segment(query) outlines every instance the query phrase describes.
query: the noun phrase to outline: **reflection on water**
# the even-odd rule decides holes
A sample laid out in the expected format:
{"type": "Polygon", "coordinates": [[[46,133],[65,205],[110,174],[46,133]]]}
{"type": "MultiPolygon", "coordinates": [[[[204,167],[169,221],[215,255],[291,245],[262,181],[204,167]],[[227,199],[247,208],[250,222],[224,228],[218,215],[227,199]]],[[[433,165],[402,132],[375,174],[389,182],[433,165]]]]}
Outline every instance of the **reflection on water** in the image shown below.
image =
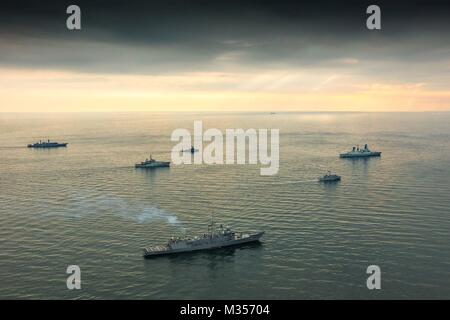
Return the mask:
{"type": "Polygon", "coordinates": [[[166,175],[169,174],[170,167],[160,167],[158,168],[137,168],[136,172],[138,172],[138,174],[141,174],[148,178],[153,179],[157,178],[155,177],[162,178],[166,175]]]}
{"type": "Polygon", "coordinates": [[[226,298],[249,299],[266,298],[450,298],[450,251],[449,178],[450,174],[450,114],[335,114],[261,114],[59,114],[54,115],[2,114],[0,120],[7,125],[0,127],[0,277],[2,298],[112,298],[163,299],[226,298]],[[160,161],[170,161],[170,133],[177,128],[192,128],[193,120],[202,120],[205,128],[217,128],[224,132],[226,128],[280,128],[280,172],[273,176],[259,176],[259,166],[233,165],[184,165],[152,170],[136,170],[133,165],[151,154],[160,161]],[[204,233],[212,213],[218,223],[229,224],[238,231],[265,230],[262,244],[144,260],[141,248],[166,242],[172,236],[195,235],[204,233]],[[338,154],[359,143],[383,152],[381,158],[361,159],[340,159],[338,154]],[[80,265],[82,275],[82,291],[70,291],[65,288],[65,269],[72,264],[80,265]],[[382,273],[382,290],[375,292],[366,289],[366,267],[372,264],[380,265],[382,273]],[[30,141],[46,139],[69,142],[68,148],[51,150],[33,150],[25,147],[30,141]],[[343,177],[339,183],[325,184],[316,181],[329,170],[343,177]]]}

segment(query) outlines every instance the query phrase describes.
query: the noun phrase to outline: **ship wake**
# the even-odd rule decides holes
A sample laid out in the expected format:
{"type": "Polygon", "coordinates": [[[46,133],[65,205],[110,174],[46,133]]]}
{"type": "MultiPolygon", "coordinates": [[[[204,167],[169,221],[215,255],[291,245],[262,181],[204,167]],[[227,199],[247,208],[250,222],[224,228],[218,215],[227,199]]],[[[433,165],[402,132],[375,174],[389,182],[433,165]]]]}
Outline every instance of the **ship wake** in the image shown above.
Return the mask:
{"type": "Polygon", "coordinates": [[[140,224],[156,222],[164,222],[173,225],[181,226],[182,224],[176,215],[153,205],[147,205],[140,202],[131,202],[117,197],[106,195],[88,195],[78,194],[74,197],[73,202],[75,208],[73,216],[80,218],[84,215],[101,214],[111,214],[125,219],[132,220],[140,224]]]}

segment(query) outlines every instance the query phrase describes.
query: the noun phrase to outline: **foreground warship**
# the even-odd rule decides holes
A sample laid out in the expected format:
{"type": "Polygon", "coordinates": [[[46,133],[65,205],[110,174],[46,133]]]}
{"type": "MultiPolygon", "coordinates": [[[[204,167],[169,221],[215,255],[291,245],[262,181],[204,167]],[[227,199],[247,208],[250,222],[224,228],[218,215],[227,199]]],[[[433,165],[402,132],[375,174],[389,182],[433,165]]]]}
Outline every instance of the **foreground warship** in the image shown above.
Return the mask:
{"type": "Polygon", "coordinates": [[[352,158],[371,157],[377,157],[381,155],[381,152],[377,151],[373,151],[369,150],[367,143],[364,147],[365,148],[361,149],[359,147],[354,147],[353,146],[352,151],[345,153],[340,154],[340,158],[352,158]]]}
{"type": "Polygon", "coordinates": [[[68,143],[64,143],[52,142],[49,140],[45,141],[41,141],[40,139],[40,141],[33,144],[28,144],[27,147],[30,148],[51,148],[66,147],[68,143]]]}
{"type": "Polygon", "coordinates": [[[140,163],[135,164],[135,168],[149,168],[164,167],[168,167],[170,166],[170,162],[158,161],[154,160],[150,154],[150,159],[146,159],[146,160],[140,163]]]}
{"type": "Polygon", "coordinates": [[[171,238],[166,245],[162,245],[146,248],[145,247],[143,256],[147,258],[164,255],[187,252],[212,249],[243,244],[258,241],[263,236],[264,232],[248,233],[238,233],[233,231],[228,227],[224,227],[221,225],[216,229],[213,219],[208,226],[208,233],[192,238],[171,238]]]}

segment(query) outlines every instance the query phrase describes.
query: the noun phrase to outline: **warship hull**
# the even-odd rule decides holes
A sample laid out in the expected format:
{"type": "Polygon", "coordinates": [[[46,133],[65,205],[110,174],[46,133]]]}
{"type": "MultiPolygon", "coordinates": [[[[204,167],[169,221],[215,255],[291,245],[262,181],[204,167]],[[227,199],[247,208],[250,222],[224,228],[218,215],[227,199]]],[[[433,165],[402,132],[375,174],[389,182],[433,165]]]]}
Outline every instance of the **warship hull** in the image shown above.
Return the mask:
{"type": "Polygon", "coordinates": [[[379,157],[381,156],[381,152],[358,152],[352,153],[352,152],[350,153],[346,153],[340,154],[340,158],[360,158],[375,157],[379,157]]]}
{"type": "Polygon", "coordinates": [[[337,176],[339,177],[332,177],[330,178],[322,177],[318,179],[319,182],[323,182],[325,183],[332,182],[336,182],[341,181],[341,177],[337,176]]]}
{"type": "Polygon", "coordinates": [[[50,148],[54,148],[65,147],[69,144],[67,143],[47,143],[45,144],[30,144],[26,147],[31,148],[50,148]]]}
{"type": "Polygon", "coordinates": [[[260,232],[258,233],[252,234],[247,237],[227,241],[208,243],[197,245],[193,247],[189,247],[176,249],[172,249],[166,246],[161,246],[155,247],[149,250],[144,248],[143,258],[150,258],[158,256],[198,251],[202,251],[209,250],[226,247],[237,246],[248,243],[255,242],[259,241],[262,236],[263,236],[264,232],[260,232]]]}
{"type": "Polygon", "coordinates": [[[135,164],[135,168],[139,168],[146,169],[162,167],[170,167],[170,162],[157,162],[159,163],[143,164],[135,164]]]}

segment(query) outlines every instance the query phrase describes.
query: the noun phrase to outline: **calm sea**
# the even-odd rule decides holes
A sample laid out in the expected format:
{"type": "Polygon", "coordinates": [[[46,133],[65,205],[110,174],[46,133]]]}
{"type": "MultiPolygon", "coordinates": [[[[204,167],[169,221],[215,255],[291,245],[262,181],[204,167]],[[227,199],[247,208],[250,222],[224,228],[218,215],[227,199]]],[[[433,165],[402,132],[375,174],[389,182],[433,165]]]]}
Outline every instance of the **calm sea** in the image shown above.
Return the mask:
{"type": "Polygon", "coordinates": [[[198,299],[215,298],[245,299],[424,298],[450,298],[450,113],[300,113],[198,114],[106,113],[102,114],[0,114],[0,298],[198,299]],[[132,166],[152,154],[157,159],[170,160],[171,132],[178,127],[193,130],[193,120],[202,120],[205,128],[280,128],[280,170],[276,176],[261,176],[258,165],[184,165],[152,171],[137,170],[132,166]],[[238,230],[262,230],[266,232],[260,245],[145,260],[140,248],[165,242],[173,235],[195,235],[205,232],[212,212],[218,222],[229,224],[238,230]],[[381,158],[358,160],[339,159],[339,153],[365,143],[383,153],[381,158]],[[48,138],[69,143],[69,147],[53,150],[36,150],[25,148],[26,144],[48,138]],[[81,267],[81,290],[68,290],[66,286],[66,269],[69,264],[81,267]],[[381,267],[382,290],[368,290],[366,269],[370,264],[381,267]],[[319,184],[316,179],[330,169],[342,176],[342,182],[332,185],[319,184]]]}

